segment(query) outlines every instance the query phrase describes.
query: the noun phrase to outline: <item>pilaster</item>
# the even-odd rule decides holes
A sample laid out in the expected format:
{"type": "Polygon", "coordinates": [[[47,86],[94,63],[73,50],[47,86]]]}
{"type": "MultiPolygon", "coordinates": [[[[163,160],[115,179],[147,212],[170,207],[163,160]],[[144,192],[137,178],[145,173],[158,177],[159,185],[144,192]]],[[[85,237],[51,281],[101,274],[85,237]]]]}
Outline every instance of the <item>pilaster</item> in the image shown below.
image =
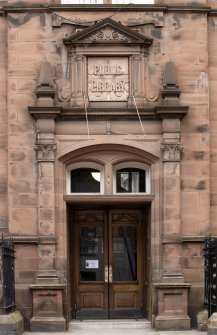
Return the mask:
{"type": "Polygon", "coordinates": [[[63,314],[63,295],[64,285],[60,285],[58,276],[56,270],[56,260],[57,256],[56,251],[57,239],[55,229],[55,193],[54,172],[55,154],[57,147],[55,140],[55,119],[60,112],[57,108],[53,106],[53,99],[55,94],[53,86],[53,82],[51,76],[50,66],[48,62],[43,62],[41,68],[38,87],[36,92],[37,98],[37,106],[33,108],[29,107],[30,112],[36,120],[36,142],[34,147],[38,169],[38,257],[39,263],[36,284],[31,286],[33,301],[33,316],[30,322],[31,330],[36,331],[61,331],[66,329],[66,323],[63,314]]]}
{"type": "Polygon", "coordinates": [[[174,114],[170,116],[165,111],[173,106],[179,109],[179,98],[180,92],[176,80],[175,68],[173,63],[170,62],[166,64],[163,83],[163,88],[161,94],[164,100],[164,112],[162,115],[162,130],[163,136],[160,148],[162,152],[163,172],[163,215],[162,238],[162,262],[163,266],[161,283],[155,285],[157,291],[158,311],[155,321],[155,329],[190,329],[190,319],[187,313],[188,301],[188,291],[190,284],[184,283],[184,278],[181,267],[182,245],[181,208],[181,193],[180,166],[181,154],[183,150],[183,146],[180,142],[180,116],[174,114]]]}

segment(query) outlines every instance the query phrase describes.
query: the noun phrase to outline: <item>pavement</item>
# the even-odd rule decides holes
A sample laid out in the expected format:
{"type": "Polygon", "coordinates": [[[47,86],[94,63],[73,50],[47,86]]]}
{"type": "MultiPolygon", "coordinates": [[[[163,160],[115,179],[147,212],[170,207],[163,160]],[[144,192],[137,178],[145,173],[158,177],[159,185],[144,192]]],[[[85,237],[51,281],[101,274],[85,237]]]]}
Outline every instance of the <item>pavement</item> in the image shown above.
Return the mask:
{"type": "Polygon", "coordinates": [[[175,330],[165,331],[157,331],[151,328],[151,324],[148,320],[144,319],[134,320],[123,320],[85,320],[81,321],[77,320],[72,320],[68,325],[69,329],[64,332],[48,332],[50,333],[42,332],[24,332],[24,335],[46,335],[50,334],[63,335],[207,335],[207,332],[201,332],[195,329],[189,330],[179,331],[175,330]]]}
{"type": "Polygon", "coordinates": [[[64,332],[54,332],[50,333],[38,332],[24,332],[24,334],[22,335],[47,335],[52,334],[52,335],[56,334],[57,335],[67,335],[71,334],[78,335],[207,335],[207,332],[202,332],[195,330],[190,330],[176,331],[172,330],[166,331],[156,331],[153,329],[148,330],[146,329],[126,329],[122,328],[122,329],[100,329],[80,330],[71,330],[64,332]]]}
{"type": "Polygon", "coordinates": [[[46,335],[50,334],[63,335],[68,335],[72,334],[77,335],[207,335],[207,332],[202,332],[195,330],[176,331],[172,330],[168,331],[156,331],[153,329],[128,329],[124,328],[116,329],[104,329],[100,328],[102,329],[91,329],[81,330],[75,329],[73,330],[71,329],[67,331],[63,332],[53,332],[49,333],[41,332],[24,332],[24,334],[22,335],[46,335]]]}

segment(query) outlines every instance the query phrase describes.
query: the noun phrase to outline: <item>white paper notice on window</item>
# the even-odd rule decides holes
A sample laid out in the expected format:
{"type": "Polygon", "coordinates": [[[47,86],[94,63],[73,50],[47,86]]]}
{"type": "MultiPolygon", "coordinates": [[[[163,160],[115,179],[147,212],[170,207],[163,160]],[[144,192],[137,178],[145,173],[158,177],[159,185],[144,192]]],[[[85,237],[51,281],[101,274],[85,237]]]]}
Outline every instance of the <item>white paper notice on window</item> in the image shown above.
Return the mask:
{"type": "Polygon", "coordinates": [[[99,260],[86,260],[86,268],[89,269],[98,269],[99,267],[99,260]]]}

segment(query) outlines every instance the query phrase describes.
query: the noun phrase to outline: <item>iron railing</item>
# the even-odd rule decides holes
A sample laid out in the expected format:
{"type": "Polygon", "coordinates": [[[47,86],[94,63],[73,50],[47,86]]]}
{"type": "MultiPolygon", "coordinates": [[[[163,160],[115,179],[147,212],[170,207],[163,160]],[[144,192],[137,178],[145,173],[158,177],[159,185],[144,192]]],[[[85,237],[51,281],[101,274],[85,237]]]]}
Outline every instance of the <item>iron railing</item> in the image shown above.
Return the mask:
{"type": "Polygon", "coordinates": [[[0,314],[7,314],[15,311],[16,306],[15,303],[15,290],[14,269],[14,255],[15,251],[14,249],[14,245],[11,239],[4,239],[2,236],[2,239],[0,243],[0,314]]]}

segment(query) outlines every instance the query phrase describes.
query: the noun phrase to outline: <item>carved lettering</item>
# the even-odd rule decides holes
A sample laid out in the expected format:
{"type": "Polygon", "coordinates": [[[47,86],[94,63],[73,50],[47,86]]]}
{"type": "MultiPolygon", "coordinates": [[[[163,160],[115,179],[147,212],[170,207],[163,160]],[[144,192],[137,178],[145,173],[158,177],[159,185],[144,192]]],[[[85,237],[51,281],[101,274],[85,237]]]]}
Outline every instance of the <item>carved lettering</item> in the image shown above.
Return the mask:
{"type": "Polygon", "coordinates": [[[92,83],[91,92],[124,92],[125,90],[125,84],[128,84],[123,81],[115,82],[109,82],[97,81],[93,81],[92,83]]]}
{"type": "Polygon", "coordinates": [[[128,64],[128,57],[90,57],[88,61],[88,95],[90,101],[127,101],[129,93],[129,87],[128,64]]]}

